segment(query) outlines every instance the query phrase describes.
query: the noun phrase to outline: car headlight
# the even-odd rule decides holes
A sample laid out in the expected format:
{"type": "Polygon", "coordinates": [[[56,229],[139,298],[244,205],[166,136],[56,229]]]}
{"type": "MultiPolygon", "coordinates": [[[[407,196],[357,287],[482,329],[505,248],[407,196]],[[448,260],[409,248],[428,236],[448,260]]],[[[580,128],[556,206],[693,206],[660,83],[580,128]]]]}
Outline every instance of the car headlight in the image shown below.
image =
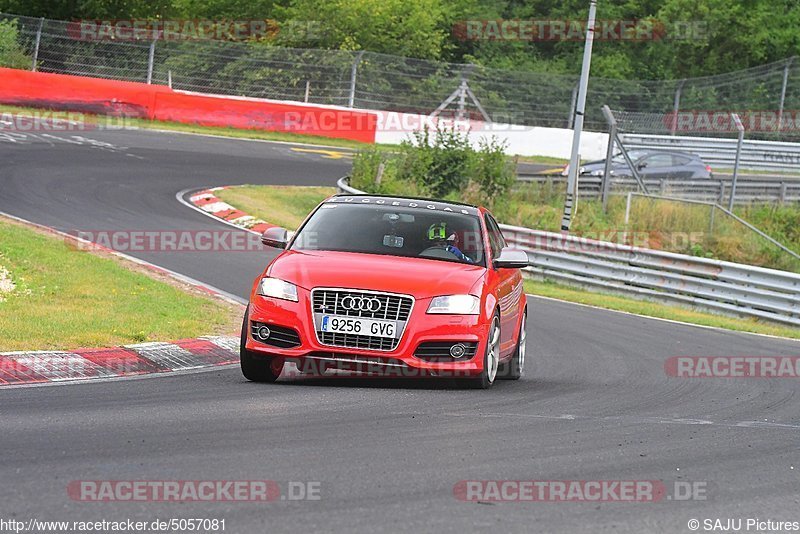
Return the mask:
{"type": "Polygon", "coordinates": [[[263,278],[259,285],[258,294],[263,296],[268,297],[291,301],[298,302],[297,288],[294,284],[275,278],[263,278]]]}
{"type": "Polygon", "coordinates": [[[480,301],[478,297],[471,295],[450,295],[448,296],[442,296],[434,297],[431,302],[427,311],[430,314],[446,314],[469,315],[479,315],[480,301]]]}

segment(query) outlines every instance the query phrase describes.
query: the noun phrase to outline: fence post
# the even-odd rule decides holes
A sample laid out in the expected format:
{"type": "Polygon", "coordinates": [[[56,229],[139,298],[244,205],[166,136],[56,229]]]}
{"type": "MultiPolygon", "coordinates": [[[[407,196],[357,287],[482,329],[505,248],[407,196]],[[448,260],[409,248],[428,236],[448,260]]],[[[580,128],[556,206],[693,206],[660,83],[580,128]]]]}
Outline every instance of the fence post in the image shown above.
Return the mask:
{"type": "Polygon", "coordinates": [[[786,95],[791,65],[794,59],[794,57],[788,59],[784,68],[782,86],[780,98],[779,108],[778,115],[778,133],[780,133],[782,129],[783,115],[785,103],[785,99],[786,95]]]}
{"type": "Polygon", "coordinates": [[[715,219],[716,205],[711,205],[710,210],[709,236],[713,236],[714,227],[715,219]]]}
{"type": "MultiPolygon", "coordinates": [[[[308,103],[309,102],[310,84],[310,80],[307,80],[305,85],[304,102],[304,103],[308,103]]],[[[352,107],[352,106],[353,105],[349,106],[352,107]]]]}
{"type": "Polygon", "coordinates": [[[148,61],[147,76],[147,84],[152,84],[152,79],[154,64],[154,58],[156,42],[157,38],[151,42],[149,49],[148,61]]]}
{"type": "Polygon", "coordinates": [[[782,205],[785,203],[787,194],[787,182],[783,181],[781,184],[780,190],[779,201],[780,205],[782,205]]]}
{"type": "Polygon", "coordinates": [[[675,136],[677,127],[678,116],[680,105],[682,89],[686,81],[685,79],[680,80],[676,89],[673,105],[673,118],[671,126],[671,135],[675,136]]]}
{"type": "Polygon", "coordinates": [[[348,103],[348,107],[353,108],[354,106],[358,64],[359,64],[364,53],[363,49],[357,53],[352,65],[351,70],[350,89],[348,103]]]}
{"type": "Polygon", "coordinates": [[[736,113],[732,113],[731,115],[738,131],[738,140],[733,172],[732,183],[728,210],[733,211],[734,202],[735,200],[736,190],[741,153],[744,136],[744,127],[739,117],[736,113]]]}
{"type": "Polygon", "coordinates": [[[31,71],[36,72],[41,38],[43,30],[44,19],[43,17],[39,19],[39,24],[36,35],[34,48],[32,62],[31,71]]]}
{"type": "Polygon", "coordinates": [[[613,150],[617,132],[617,123],[615,118],[608,105],[604,105],[602,109],[604,115],[609,125],[609,137],[601,187],[601,199],[603,212],[606,213],[611,179],[610,174],[611,170],[611,162],[613,155],[613,150]]]}

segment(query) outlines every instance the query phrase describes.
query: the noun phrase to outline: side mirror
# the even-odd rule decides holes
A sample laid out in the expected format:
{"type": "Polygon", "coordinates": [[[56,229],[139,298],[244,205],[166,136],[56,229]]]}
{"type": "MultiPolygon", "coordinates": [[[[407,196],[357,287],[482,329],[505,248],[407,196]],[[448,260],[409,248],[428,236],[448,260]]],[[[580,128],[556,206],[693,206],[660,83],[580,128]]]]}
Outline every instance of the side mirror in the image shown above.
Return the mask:
{"type": "Polygon", "coordinates": [[[647,163],[645,162],[641,162],[636,165],[637,169],[637,170],[641,170],[647,167],[647,163]]]}
{"type": "Polygon", "coordinates": [[[529,265],[528,253],[522,250],[509,248],[507,247],[502,250],[498,258],[494,259],[494,267],[498,269],[518,269],[530,266],[529,265]]]}
{"type": "Polygon", "coordinates": [[[261,239],[262,244],[274,248],[285,249],[289,240],[289,235],[286,229],[278,227],[272,227],[263,232],[261,239]]]}

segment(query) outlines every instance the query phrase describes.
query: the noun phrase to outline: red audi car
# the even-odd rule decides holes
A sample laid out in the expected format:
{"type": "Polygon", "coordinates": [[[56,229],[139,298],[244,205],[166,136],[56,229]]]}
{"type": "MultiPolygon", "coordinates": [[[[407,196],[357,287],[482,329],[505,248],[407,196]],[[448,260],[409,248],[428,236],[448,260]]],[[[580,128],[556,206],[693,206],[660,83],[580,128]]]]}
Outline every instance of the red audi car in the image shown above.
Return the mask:
{"type": "Polygon", "coordinates": [[[527,308],[520,269],[528,264],[527,253],[507,248],[497,223],[487,210],[473,206],[420,199],[338,194],[324,201],[309,215],[292,239],[284,228],[271,228],[262,235],[263,244],[284,249],[254,282],[243,324],[240,356],[243,375],[251,381],[275,382],[287,361],[294,362],[300,370],[328,371],[332,368],[400,376],[431,376],[454,377],[465,387],[489,388],[498,379],[518,379],[524,374],[527,308]]]}

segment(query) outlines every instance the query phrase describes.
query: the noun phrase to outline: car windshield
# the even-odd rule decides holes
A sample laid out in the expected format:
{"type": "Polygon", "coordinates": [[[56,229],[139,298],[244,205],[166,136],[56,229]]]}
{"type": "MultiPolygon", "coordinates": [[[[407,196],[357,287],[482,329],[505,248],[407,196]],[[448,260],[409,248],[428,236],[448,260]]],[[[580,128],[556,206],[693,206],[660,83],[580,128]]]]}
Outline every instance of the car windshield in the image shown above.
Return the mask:
{"type": "Polygon", "coordinates": [[[320,250],[362,253],[421,258],[485,266],[485,257],[480,223],[478,216],[439,209],[433,210],[423,207],[405,207],[370,204],[349,204],[328,202],[322,205],[301,229],[291,245],[291,250],[320,250]]]}
{"type": "MultiPolygon", "coordinates": [[[[628,154],[632,161],[635,161],[647,154],[647,152],[642,150],[629,150],[628,154]]],[[[620,152],[612,157],[612,162],[619,163],[625,163],[624,155],[620,152]]]]}

